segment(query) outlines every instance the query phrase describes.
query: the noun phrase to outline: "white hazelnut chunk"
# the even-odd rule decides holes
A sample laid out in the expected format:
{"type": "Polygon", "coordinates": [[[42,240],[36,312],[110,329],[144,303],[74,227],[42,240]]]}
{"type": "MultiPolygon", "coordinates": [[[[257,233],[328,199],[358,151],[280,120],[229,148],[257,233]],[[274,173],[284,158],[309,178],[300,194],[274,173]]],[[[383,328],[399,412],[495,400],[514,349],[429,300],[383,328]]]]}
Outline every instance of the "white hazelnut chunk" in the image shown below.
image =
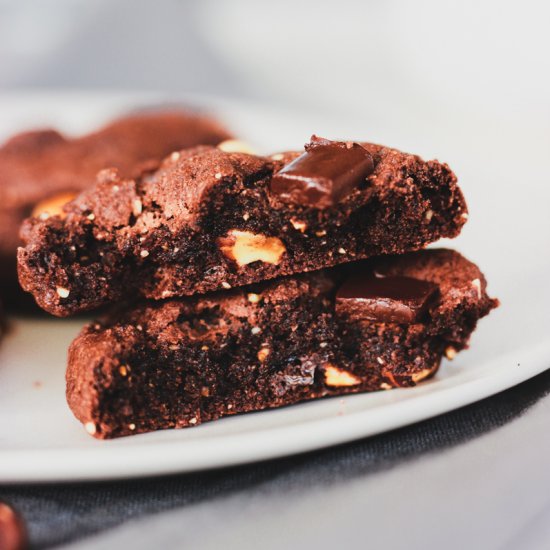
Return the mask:
{"type": "Polygon", "coordinates": [[[243,141],[235,139],[229,139],[220,143],[217,147],[221,150],[228,153],[236,153],[257,154],[256,152],[250,145],[243,141]]]}
{"type": "Polygon", "coordinates": [[[303,221],[299,220],[295,218],[291,218],[290,222],[294,229],[303,233],[307,230],[307,223],[303,221]]]}
{"type": "Polygon", "coordinates": [[[220,180],[222,178],[222,174],[220,172],[216,172],[214,176],[214,177],[216,180],[220,180]]]}
{"type": "Polygon", "coordinates": [[[360,378],[349,372],[343,369],[338,368],[330,364],[326,364],[324,372],[325,376],[325,384],[328,386],[337,387],[341,387],[352,386],[360,384],[361,382],[360,378]]]}
{"type": "Polygon", "coordinates": [[[70,290],[66,288],[58,286],[57,288],[56,286],[56,291],[59,296],[59,297],[64,299],[68,297],[70,293],[70,290]]]}
{"type": "Polygon", "coordinates": [[[180,152],[176,151],[173,151],[170,156],[170,160],[173,162],[175,162],[179,160],[181,155],[180,156],[180,152]]]}
{"type": "Polygon", "coordinates": [[[97,430],[96,425],[94,422],[86,422],[84,426],[85,430],[91,435],[93,435],[95,434],[97,430]]]}
{"type": "Polygon", "coordinates": [[[30,216],[37,217],[43,220],[47,219],[51,216],[59,216],[63,218],[66,214],[63,210],[63,206],[75,198],[77,194],[73,192],[63,192],[49,197],[39,202],[33,209],[30,216]]]}
{"type": "Polygon", "coordinates": [[[479,278],[475,278],[477,279],[472,280],[471,284],[475,289],[476,290],[478,299],[482,299],[481,282],[479,278]]]}
{"type": "Polygon", "coordinates": [[[136,425],[134,423],[130,423],[128,426],[129,430],[134,431],[136,429],[136,425]]]}
{"type": "Polygon", "coordinates": [[[450,346],[448,346],[445,350],[445,355],[448,360],[452,360],[456,357],[457,351],[454,347],[450,346]]]}
{"type": "Polygon", "coordinates": [[[432,218],[434,213],[433,210],[430,209],[426,211],[425,216],[426,221],[430,222],[432,218]]]}
{"type": "Polygon", "coordinates": [[[138,216],[142,213],[142,203],[140,199],[134,199],[132,203],[132,209],[133,215],[137,217],[138,216]]]}
{"type": "Polygon", "coordinates": [[[219,238],[217,242],[223,254],[228,258],[235,261],[239,266],[243,266],[258,261],[275,265],[279,264],[282,256],[286,250],[285,246],[279,238],[235,229],[229,231],[225,237],[219,238]]]}
{"type": "Polygon", "coordinates": [[[144,249],[145,250],[141,250],[140,255],[143,258],[145,258],[150,255],[149,251],[148,251],[144,249]]]}
{"type": "Polygon", "coordinates": [[[252,328],[251,331],[252,334],[255,335],[259,334],[261,332],[261,328],[256,326],[252,328]]]}
{"type": "Polygon", "coordinates": [[[338,253],[344,255],[347,253],[345,249],[341,247],[338,249],[338,253]]]}
{"type": "Polygon", "coordinates": [[[194,425],[196,424],[198,420],[196,419],[198,418],[194,417],[189,420],[189,424],[194,425]]]}
{"type": "Polygon", "coordinates": [[[261,299],[261,295],[254,293],[248,293],[247,298],[250,303],[258,303],[261,299]]]}
{"type": "Polygon", "coordinates": [[[431,375],[434,371],[436,369],[430,368],[426,368],[411,375],[411,378],[414,383],[417,383],[425,379],[431,375]]]}
{"type": "Polygon", "coordinates": [[[231,287],[231,285],[225,281],[224,280],[221,284],[221,286],[225,289],[230,289],[231,287]]]}

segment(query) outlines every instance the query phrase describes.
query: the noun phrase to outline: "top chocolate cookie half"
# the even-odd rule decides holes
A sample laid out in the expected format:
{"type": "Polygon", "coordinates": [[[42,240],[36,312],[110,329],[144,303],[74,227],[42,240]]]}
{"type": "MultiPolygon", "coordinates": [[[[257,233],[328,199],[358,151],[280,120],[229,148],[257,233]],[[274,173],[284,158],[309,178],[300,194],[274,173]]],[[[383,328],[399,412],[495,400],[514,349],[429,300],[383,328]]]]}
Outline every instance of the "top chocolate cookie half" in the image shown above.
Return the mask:
{"type": "Polygon", "coordinates": [[[99,131],[77,138],[69,138],[52,129],[27,132],[14,136],[0,148],[0,279],[16,279],[15,260],[16,250],[19,243],[18,230],[21,223],[31,212],[37,203],[63,193],[66,198],[68,192],[78,192],[94,183],[98,171],[108,166],[117,167],[125,178],[138,176],[143,164],[153,160],[157,162],[173,151],[202,144],[215,145],[229,138],[229,133],[211,118],[181,110],[139,112],[114,121],[99,131]]]}
{"type": "Polygon", "coordinates": [[[23,246],[18,253],[20,283],[32,293],[41,308],[62,317],[136,294],[158,299],[231,288],[280,276],[309,271],[380,254],[394,254],[419,249],[442,237],[456,237],[467,218],[467,209],[455,177],[447,165],[374,144],[330,141],[314,137],[304,153],[287,153],[264,157],[240,153],[228,153],[212,147],[199,147],[170,155],[156,171],[145,172],[137,179],[122,178],[116,170],[104,170],[98,177],[98,183],[64,207],[63,215],[28,219],[22,227],[23,246]]]}

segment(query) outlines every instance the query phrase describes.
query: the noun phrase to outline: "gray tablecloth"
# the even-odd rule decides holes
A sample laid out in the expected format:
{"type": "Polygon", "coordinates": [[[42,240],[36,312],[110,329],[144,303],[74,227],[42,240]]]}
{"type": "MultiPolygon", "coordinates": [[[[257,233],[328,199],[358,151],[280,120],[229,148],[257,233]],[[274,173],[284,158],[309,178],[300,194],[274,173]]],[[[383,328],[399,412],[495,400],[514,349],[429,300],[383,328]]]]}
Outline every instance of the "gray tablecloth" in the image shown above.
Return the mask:
{"type": "MultiPolygon", "coordinates": [[[[498,507],[514,499],[516,525],[505,537],[512,546],[501,545],[502,536],[510,522],[505,511],[488,520],[501,525],[485,524],[483,548],[514,548],[512,540],[529,522],[548,519],[550,508],[538,501],[548,493],[546,489],[539,495],[520,494],[522,489],[533,492],[528,481],[534,477],[547,489],[550,475],[537,471],[543,458],[550,458],[549,432],[539,430],[550,421],[550,370],[531,380],[473,405],[406,428],[334,448],[279,460],[203,473],[112,483],[0,487],[0,499],[11,502],[26,517],[33,548],[48,548],[72,542],[76,547],[109,548],[127,544],[135,548],[216,548],[223,540],[226,548],[278,547],[278,536],[284,537],[283,547],[295,541],[305,547],[330,547],[336,534],[357,543],[365,539],[386,541],[388,548],[414,547],[424,539],[423,549],[435,547],[433,516],[447,509],[456,514],[452,504],[454,495],[466,494],[475,499],[454,518],[447,516],[448,525],[437,522],[448,538],[447,548],[463,547],[479,529],[487,505],[498,507]],[[468,447],[466,459],[486,460],[486,479],[478,477],[483,468],[471,468],[475,479],[454,477],[456,462],[461,460],[461,450],[468,447]],[[419,518],[423,518],[429,537],[414,540],[419,518]],[[379,495],[376,482],[390,475],[398,477],[379,495]],[[511,460],[515,472],[512,480],[509,473],[498,471],[511,460]],[[276,527],[277,535],[262,541],[262,533],[276,527]],[[536,503],[534,510],[525,504],[531,495],[536,503]],[[485,480],[491,497],[484,502],[485,480]],[[460,534],[448,526],[461,526],[460,534]],[[393,528],[385,534],[386,524],[393,528]]],[[[537,528],[538,542],[550,532],[537,528]]],[[[467,465],[461,462],[460,475],[469,475],[467,465]]]]}

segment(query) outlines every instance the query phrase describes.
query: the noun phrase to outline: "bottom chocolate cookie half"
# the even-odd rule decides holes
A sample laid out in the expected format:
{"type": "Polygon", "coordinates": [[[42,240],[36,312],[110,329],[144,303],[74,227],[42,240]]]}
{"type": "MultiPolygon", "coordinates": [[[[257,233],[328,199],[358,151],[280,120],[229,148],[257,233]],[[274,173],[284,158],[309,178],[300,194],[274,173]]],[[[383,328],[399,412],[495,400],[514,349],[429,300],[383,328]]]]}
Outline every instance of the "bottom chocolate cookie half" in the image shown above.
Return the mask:
{"type": "Polygon", "coordinates": [[[229,415],[287,405],[321,397],[410,386],[430,377],[438,368],[443,355],[451,357],[466,346],[478,320],[499,303],[486,295],[486,281],[477,267],[454,251],[441,249],[380,258],[231,291],[190,298],[143,304],[115,312],[86,327],[70,346],[67,376],[67,397],[70,408],[90,434],[98,438],[110,438],[168,428],[182,428],[229,415]]]}

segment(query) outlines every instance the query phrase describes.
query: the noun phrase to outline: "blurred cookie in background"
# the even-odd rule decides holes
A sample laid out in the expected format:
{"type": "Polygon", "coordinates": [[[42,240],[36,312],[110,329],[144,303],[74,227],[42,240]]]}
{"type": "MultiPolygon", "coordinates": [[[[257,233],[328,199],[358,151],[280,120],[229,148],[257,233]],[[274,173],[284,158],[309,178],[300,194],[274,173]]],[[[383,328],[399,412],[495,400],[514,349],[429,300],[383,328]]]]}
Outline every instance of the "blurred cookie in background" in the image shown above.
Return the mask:
{"type": "Polygon", "coordinates": [[[33,212],[47,216],[50,209],[58,210],[77,192],[92,184],[98,171],[107,167],[116,167],[123,176],[131,177],[152,166],[158,161],[173,151],[200,144],[216,145],[232,136],[213,118],[184,110],[172,109],[139,112],[117,119],[98,131],[78,138],[68,137],[53,129],[34,130],[15,135],[0,147],[0,282],[9,303],[18,302],[19,296],[13,296],[13,291],[18,289],[15,264],[15,255],[19,240],[18,234],[21,221],[33,212]]]}

